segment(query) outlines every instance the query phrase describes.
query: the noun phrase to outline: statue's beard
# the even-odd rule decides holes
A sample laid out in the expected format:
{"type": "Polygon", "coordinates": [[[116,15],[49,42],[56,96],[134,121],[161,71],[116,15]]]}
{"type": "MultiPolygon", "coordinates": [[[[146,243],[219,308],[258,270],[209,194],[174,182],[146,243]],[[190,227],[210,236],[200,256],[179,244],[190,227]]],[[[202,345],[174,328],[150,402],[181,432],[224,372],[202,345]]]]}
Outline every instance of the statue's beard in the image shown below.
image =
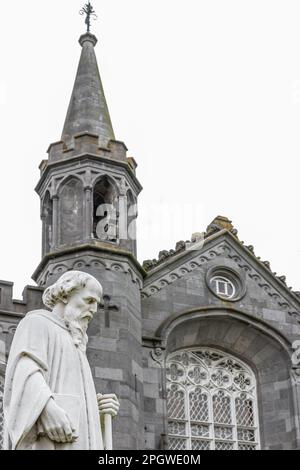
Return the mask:
{"type": "Polygon", "coordinates": [[[71,308],[66,305],[64,312],[64,320],[67,327],[70,333],[74,343],[76,347],[78,347],[81,351],[86,352],[87,343],[88,341],[88,337],[86,333],[89,323],[90,317],[81,317],[80,312],[71,308]]]}

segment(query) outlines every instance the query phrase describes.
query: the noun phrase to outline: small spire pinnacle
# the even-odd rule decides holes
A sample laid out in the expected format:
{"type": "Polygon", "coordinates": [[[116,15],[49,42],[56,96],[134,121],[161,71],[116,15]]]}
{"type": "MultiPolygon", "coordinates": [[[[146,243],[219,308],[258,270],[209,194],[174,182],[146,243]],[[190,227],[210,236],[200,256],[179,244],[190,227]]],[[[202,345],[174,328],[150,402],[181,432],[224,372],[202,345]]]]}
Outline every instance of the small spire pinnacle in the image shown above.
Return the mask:
{"type": "Polygon", "coordinates": [[[61,140],[67,145],[72,141],[73,137],[79,134],[88,133],[99,137],[99,144],[106,147],[110,140],[115,140],[114,133],[106,100],[100,75],[94,48],[97,43],[97,38],[89,32],[90,26],[90,18],[94,11],[89,1],[82,11],[87,15],[86,22],[88,29],[80,38],[79,42],[82,48],[81,55],[71,98],[62,134],[61,140]]]}
{"type": "Polygon", "coordinates": [[[92,17],[95,21],[97,18],[97,16],[93,7],[89,1],[88,3],[84,5],[84,7],[79,11],[80,15],[86,15],[85,23],[87,26],[87,31],[89,34],[90,30],[91,23],[91,19],[92,17]]]}

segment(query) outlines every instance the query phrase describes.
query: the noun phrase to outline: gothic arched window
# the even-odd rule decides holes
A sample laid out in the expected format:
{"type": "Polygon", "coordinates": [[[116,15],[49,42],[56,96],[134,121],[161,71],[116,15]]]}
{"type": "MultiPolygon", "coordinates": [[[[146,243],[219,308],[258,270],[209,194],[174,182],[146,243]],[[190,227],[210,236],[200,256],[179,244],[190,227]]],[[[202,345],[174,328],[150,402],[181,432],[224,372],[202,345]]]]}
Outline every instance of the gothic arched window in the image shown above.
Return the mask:
{"type": "Polygon", "coordinates": [[[3,447],[3,440],[4,422],[3,403],[4,384],[4,381],[0,375],[0,451],[3,447]]]}
{"type": "Polygon", "coordinates": [[[190,449],[195,450],[254,450],[259,448],[259,436],[256,381],[255,375],[249,367],[239,360],[223,352],[208,348],[178,351],[168,356],[167,363],[167,393],[168,433],[169,449],[174,450],[190,449]]]}
{"type": "Polygon", "coordinates": [[[53,222],[53,204],[49,193],[47,192],[43,202],[42,212],[43,228],[43,254],[47,253],[51,251],[52,238],[53,222]]]}
{"type": "Polygon", "coordinates": [[[81,181],[74,177],[72,177],[65,182],[64,182],[59,192],[59,228],[60,236],[59,238],[60,244],[65,244],[82,241],[83,236],[83,185],[81,181]]]}

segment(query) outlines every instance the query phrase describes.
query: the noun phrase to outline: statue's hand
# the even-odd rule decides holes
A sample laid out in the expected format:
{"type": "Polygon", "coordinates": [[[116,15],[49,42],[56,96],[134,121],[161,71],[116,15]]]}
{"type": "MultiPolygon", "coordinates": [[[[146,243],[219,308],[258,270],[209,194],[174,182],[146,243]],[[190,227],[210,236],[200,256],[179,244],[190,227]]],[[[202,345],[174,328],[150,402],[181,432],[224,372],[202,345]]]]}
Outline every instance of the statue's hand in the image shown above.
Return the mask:
{"type": "Polygon", "coordinates": [[[73,442],[78,436],[75,435],[75,431],[72,427],[70,421],[66,412],[60,407],[56,404],[53,398],[50,398],[43,411],[40,416],[40,421],[42,425],[47,436],[52,440],[56,442],[64,443],[69,442],[73,442]]]}
{"type": "Polygon", "coordinates": [[[115,394],[97,394],[97,398],[99,411],[101,417],[105,414],[109,414],[113,417],[117,416],[120,406],[120,404],[115,394]]]}

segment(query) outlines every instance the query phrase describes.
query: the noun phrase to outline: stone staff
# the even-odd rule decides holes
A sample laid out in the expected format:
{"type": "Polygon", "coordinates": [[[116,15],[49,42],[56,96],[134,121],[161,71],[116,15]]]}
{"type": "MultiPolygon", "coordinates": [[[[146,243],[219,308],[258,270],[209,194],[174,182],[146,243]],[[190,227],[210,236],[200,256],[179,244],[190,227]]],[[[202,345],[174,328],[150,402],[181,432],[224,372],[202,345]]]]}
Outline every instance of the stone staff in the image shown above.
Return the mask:
{"type": "Polygon", "coordinates": [[[112,418],[116,416],[118,412],[119,408],[119,402],[115,394],[109,394],[103,395],[99,393],[97,395],[100,417],[101,426],[103,430],[104,440],[104,444],[105,450],[113,450],[112,431],[112,418]]]}

